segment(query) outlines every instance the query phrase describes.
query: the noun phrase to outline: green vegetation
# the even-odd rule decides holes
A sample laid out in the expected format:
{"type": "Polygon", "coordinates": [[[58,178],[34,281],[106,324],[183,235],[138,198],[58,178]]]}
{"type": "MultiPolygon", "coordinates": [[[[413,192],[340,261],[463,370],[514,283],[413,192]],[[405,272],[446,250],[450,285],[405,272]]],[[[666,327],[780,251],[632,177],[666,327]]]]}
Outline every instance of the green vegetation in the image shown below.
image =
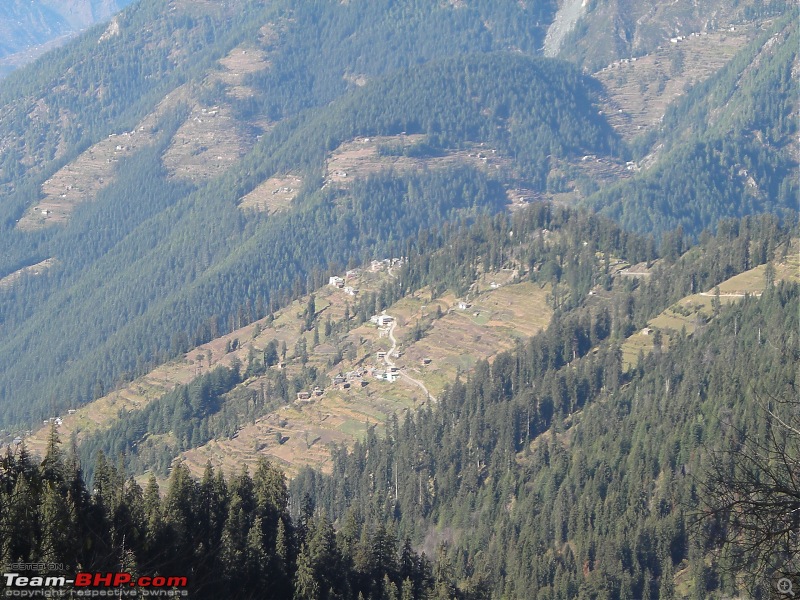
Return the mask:
{"type": "Polygon", "coordinates": [[[698,235],[704,228],[713,229],[720,219],[763,213],[779,214],[796,209],[799,190],[795,176],[798,166],[796,154],[796,83],[790,74],[797,61],[798,30],[796,11],[792,11],[746,47],[715,75],[695,87],[667,110],[662,128],[633,143],[642,155],[660,144],[663,156],[653,167],[629,181],[599,192],[588,199],[586,204],[618,221],[626,228],[644,232],[661,232],[681,226],[687,234],[698,235]]]}
{"type": "MultiPolygon", "coordinates": [[[[251,476],[245,471],[226,479],[209,467],[199,483],[181,463],[175,464],[163,499],[153,477],[145,490],[95,450],[91,486],[84,486],[78,455],[63,458],[53,431],[44,460],[38,466],[28,457],[24,442],[7,452],[0,469],[2,561],[62,562],[69,569],[113,570],[186,576],[191,594],[214,598],[234,584],[237,598],[268,586],[275,598],[486,598],[575,597],[722,597],[742,592],[736,559],[718,553],[718,537],[737,525],[721,515],[697,528],[692,519],[701,510],[698,479],[712,467],[727,477],[736,465],[713,463],[713,451],[769,428],[769,414],[749,410],[757,394],[782,398],[794,383],[800,289],[796,284],[770,282],[762,296],[720,307],[712,320],[690,337],[680,334],[665,352],[655,349],[631,371],[623,373],[619,344],[629,330],[659,311],[694,285],[712,286],[743,265],[762,261],[758,252],[742,259],[736,249],[765,248],[763,259],[772,259],[798,231],[779,227],[772,217],[725,223],[719,235],[673,259],[662,259],[650,281],[606,280],[603,254],[647,251],[647,242],[625,233],[606,220],[540,204],[509,218],[485,217],[436,250],[411,260],[394,283],[399,288],[436,279],[457,255],[482,263],[525,257],[535,280],[564,287],[553,322],[546,330],[451,383],[435,404],[390,420],[383,438],[371,426],[353,449],[335,448],[332,476],[304,470],[287,488],[280,470],[262,461],[251,476]],[[610,306],[581,293],[587,276],[616,297],[610,306]],[[542,268],[558,256],[564,270],[542,268]],[[510,242],[512,231],[530,243],[510,242]],[[590,233],[600,247],[583,244],[590,233]]],[[[170,430],[181,443],[191,443],[212,421],[221,397],[239,382],[238,367],[220,368],[169,394],[126,422],[129,429],[147,427],[153,437],[170,430]]],[[[131,441],[118,445],[127,428],[114,426],[107,438],[133,455],[131,441]]]]}
{"type": "MultiPolygon", "coordinates": [[[[739,483],[752,504],[775,495],[778,507],[796,515],[799,495],[784,485],[797,471],[796,406],[800,288],[786,273],[797,241],[797,9],[783,2],[726,4],[715,18],[774,18],[719,72],[686,92],[643,137],[620,137],[600,109],[603,87],[573,64],[536,58],[557,2],[471,2],[231,0],[226,2],[140,0],[123,13],[113,36],[96,29],[0,84],[0,280],[13,273],[0,290],[0,426],[9,445],[0,459],[0,562],[60,562],[70,569],[187,575],[191,596],[355,600],[587,599],[768,597],[771,573],[786,573],[796,549],[797,520],[739,508],[739,483]],[[388,387],[384,398],[369,381],[358,404],[344,385],[323,398],[342,409],[323,415],[323,399],[296,397],[391,345],[361,336],[371,315],[395,305],[399,338],[425,385],[388,387]],[[70,458],[62,457],[54,431],[39,464],[13,436],[46,418],[96,399],[192,349],[171,375],[106,404],[99,426],[76,433],[70,458]],[[34,231],[24,220],[61,191],[51,182],[102,147],[103,181],[70,206],[69,221],[34,231]],[[280,470],[261,460],[254,474],[207,471],[199,483],[188,472],[242,433],[236,461],[254,464],[256,454],[293,452],[332,468],[329,475],[305,467],[288,487],[280,470]],[[386,257],[403,257],[387,274],[369,273],[357,298],[323,288],[329,276],[386,257]],[[188,141],[200,121],[217,117],[236,131],[229,156],[211,141],[188,141]],[[762,295],[721,300],[736,278],[763,278],[762,295]],[[252,191],[278,193],[270,214],[241,208],[252,191]],[[519,325],[510,295],[528,295],[539,317],[519,325]],[[112,136],[135,129],[148,141],[114,155],[112,136]],[[370,160],[370,167],[347,176],[331,155],[370,160]],[[477,357],[459,350],[490,340],[482,325],[504,340],[477,357]],[[600,215],[543,200],[575,197],[600,215]],[[438,365],[426,345],[438,341],[450,351],[438,365]],[[460,320],[468,333],[447,337],[447,325],[460,320]],[[147,489],[126,478],[151,473],[147,489]],[[214,155],[217,168],[192,177],[214,155]],[[486,274],[504,273],[488,293],[486,274]],[[193,169],[180,171],[180,158],[192,155],[193,169]],[[170,475],[162,498],[155,477],[170,475]],[[454,309],[466,297],[475,312],[454,309]],[[650,324],[653,335],[629,339],[650,324]]],[[[603,0],[586,4],[604,19],[579,23],[573,41],[612,21],[593,58],[584,44],[568,53],[590,59],[651,47],[676,22],[699,24],[720,2],[675,2],[641,19],[653,2],[643,1],[617,22],[603,0]]],[[[667,90],[668,72],[661,68],[650,83],[667,90]]],[[[686,57],[675,54],[668,70],[678,74],[686,57]]]]}
{"type": "MultiPolygon", "coordinates": [[[[317,497],[325,513],[344,521],[348,515],[382,515],[418,544],[429,538],[449,541],[444,548],[458,583],[482,582],[494,597],[527,598],[565,598],[669,598],[686,595],[698,598],[720,597],[760,588],[761,593],[775,582],[737,579],[736,570],[748,555],[717,560],[719,533],[737,522],[697,520],[703,503],[715,504],[714,498],[697,496],[719,448],[736,447],[743,436],[757,436],[774,422],[768,413],[751,411],[757,396],[774,398],[786,416],[795,385],[800,288],[795,283],[770,287],[760,299],[750,298],[721,309],[715,320],[691,337],[679,336],[667,352],[653,351],[629,374],[623,374],[615,332],[620,330],[619,315],[584,309],[557,315],[548,330],[452,384],[437,405],[399,419],[382,439],[372,434],[350,451],[343,448],[334,454],[333,474],[327,478],[307,470],[292,482],[292,495],[317,497]]],[[[622,302],[634,306],[647,304],[647,289],[659,286],[654,280],[622,302]]],[[[734,476],[735,460],[717,464],[725,481],[734,476]]]]}
{"type": "Polygon", "coordinates": [[[62,563],[64,571],[123,571],[135,579],[143,573],[160,573],[186,581],[181,587],[195,598],[231,597],[253,598],[267,590],[272,598],[335,598],[377,597],[384,592],[399,598],[398,590],[404,589],[404,598],[422,598],[439,587],[454,585],[446,572],[434,571],[428,559],[414,552],[407,540],[402,546],[384,526],[351,520],[346,528],[337,533],[323,515],[313,515],[313,505],[306,501],[299,516],[291,518],[284,473],[263,460],[252,475],[245,470],[228,478],[208,467],[201,481],[193,480],[184,465],[174,468],[163,498],[153,477],[144,489],[98,453],[91,488],[86,487],[75,455],[65,456],[53,431],[45,458],[38,464],[31,459],[23,446],[1,458],[0,495],[4,509],[0,518],[3,543],[0,553],[1,562],[62,563]]]}
{"type": "Polygon", "coordinates": [[[177,112],[162,119],[162,142],[121,163],[115,180],[96,202],[78,206],[67,228],[30,234],[12,231],[8,243],[14,242],[7,269],[55,255],[63,266],[41,277],[28,277],[0,296],[4,326],[0,334],[0,387],[4,397],[14,399],[2,417],[5,423],[37,420],[50,410],[90,400],[123,381],[193,346],[264,316],[268,307],[282,305],[321,284],[331,267],[378,256],[401,255],[408,239],[423,229],[501,209],[507,199],[500,181],[473,168],[416,174],[383,174],[356,181],[350,194],[309,186],[296,201],[296,211],[247,219],[235,208],[240,198],[264,179],[290,166],[320,172],[325,150],[359,134],[394,133],[401,125],[396,98],[406,103],[406,115],[453,145],[480,137],[482,131],[508,149],[530,154],[529,174],[535,180],[548,153],[571,153],[583,148],[613,147],[612,133],[592,113],[586,81],[566,65],[495,55],[442,62],[421,70],[414,86],[404,86],[400,76],[371,86],[328,107],[276,127],[241,164],[221,178],[195,190],[168,180],[156,158],[181,118],[177,112]],[[480,115],[483,106],[498,110],[506,104],[505,116],[527,125],[507,138],[491,133],[500,116],[477,120],[477,131],[465,130],[461,124],[480,115]],[[34,352],[19,353],[19,349],[47,346],[50,360],[40,361],[34,352]],[[498,90],[495,74],[502,74],[503,89],[498,90]]]}

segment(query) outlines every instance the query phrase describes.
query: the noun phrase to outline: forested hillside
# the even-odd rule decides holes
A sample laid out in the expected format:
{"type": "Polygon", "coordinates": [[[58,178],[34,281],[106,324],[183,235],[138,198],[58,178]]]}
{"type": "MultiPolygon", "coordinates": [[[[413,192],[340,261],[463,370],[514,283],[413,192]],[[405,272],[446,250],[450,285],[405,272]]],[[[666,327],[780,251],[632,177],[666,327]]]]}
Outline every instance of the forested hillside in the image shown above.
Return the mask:
{"type": "Polygon", "coordinates": [[[190,596],[314,600],[638,599],[775,597],[777,576],[797,576],[797,513],[796,369],[800,354],[798,231],[798,8],[784,1],[572,2],[260,0],[137,0],[119,14],[0,83],[0,563],[62,563],[66,574],[79,569],[186,577],[190,596]]]}
{"type": "MultiPolygon", "coordinates": [[[[487,219],[408,262],[396,284],[401,293],[434,281],[457,286],[472,270],[452,267],[506,260],[515,253],[531,266],[527,276],[539,284],[551,283],[558,309],[548,329],[453,381],[435,403],[391,419],[381,437],[372,428],[354,448],[335,448],[333,474],[304,471],[288,487],[278,467],[262,461],[253,472],[223,474],[209,466],[199,482],[179,463],[174,464],[163,498],[153,475],[144,489],[123,474],[142,438],[134,437],[117,462],[93,446],[81,463],[92,472],[91,494],[84,485],[78,454],[61,451],[54,429],[42,464],[31,461],[23,441],[2,463],[4,561],[62,562],[66,569],[114,570],[185,577],[190,594],[209,599],[234,586],[236,597],[252,597],[267,586],[275,598],[624,598],[725,597],[772,584],[736,578],[738,563],[718,554],[720,534],[728,523],[698,517],[708,498],[702,495],[718,465],[714,454],[769,427],[769,414],[749,409],[758,397],[786,400],[796,381],[798,284],[766,279],[764,294],[721,306],[690,336],[682,334],[666,343],[658,337],[632,370],[623,370],[619,345],[646,320],[688,292],[709,287],[742,270],[785,254],[798,229],[780,227],[772,217],[724,223],[720,236],[659,260],[647,240],[626,234],[608,221],[540,205],[518,213],[510,224],[501,218],[487,219]],[[632,280],[607,272],[610,256],[658,262],[655,277],[632,280]],[[593,283],[610,300],[587,293],[593,283]],[[509,243],[509,225],[524,244],[509,243]],[[540,234],[543,230],[554,232],[547,243],[540,234]]],[[[131,431],[158,436],[165,428],[196,427],[220,409],[219,397],[239,382],[239,370],[216,369],[125,423],[131,431]]],[[[110,429],[106,439],[121,435],[122,428],[110,429]]],[[[259,371],[256,364],[248,366],[247,377],[259,371]]],[[[194,444],[195,435],[179,434],[194,444]]]]}
{"type": "MultiPolygon", "coordinates": [[[[733,149],[724,135],[686,133],[689,139],[621,188],[609,187],[607,174],[596,184],[580,157],[597,156],[617,166],[628,152],[596,106],[602,87],[566,63],[528,58],[537,52],[554,6],[476,4],[420,7],[409,3],[287,5],[243,1],[217,6],[178,3],[166,12],[160,0],[143,0],[120,15],[113,35],[95,31],[57,51],[45,62],[9,78],[0,89],[0,101],[6,108],[0,132],[3,181],[0,275],[15,284],[0,286],[0,392],[9,405],[3,422],[30,422],[64,406],[82,403],[219,332],[230,331],[244,307],[270,307],[310,289],[333,265],[399,251],[422,224],[442,223],[460,211],[497,211],[508,198],[555,197],[569,184],[600,192],[588,201],[631,228],[657,235],[681,223],[686,233],[696,234],[722,217],[776,210],[792,203],[792,159],[754,134],[769,128],[769,139],[792,140],[791,78],[786,75],[797,27],[786,24],[768,51],[748,50],[714,81],[721,91],[741,72],[753,82],[736,90],[736,104],[751,106],[750,111],[728,110],[745,139],[733,149]],[[390,184],[389,179],[409,180],[408,174],[387,175],[367,197],[358,198],[368,188],[326,185],[325,166],[331,151],[359,136],[405,134],[425,134],[425,144],[414,151],[424,157],[456,150],[501,161],[484,169],[459,166],[451,180],[425,174],[419,182],[390,184]],[[222,107],[239,131],[231,166],[210,177],[178,177],[174,165],[178,141],[191,139],[187,124],[211,120],[222,107]],[[235,204],[266,180],[290,173],[303,183],[289,211],[271,216],[238,212],[235,204]],[[240,74],[223,67],[249,54],[255,61],[240,74]],[[37,264],[49,265],[39,276],[23,270],[37,264]],[[787,93],[766,94],[777,81],[787,93]],[[764,101],[774,106],[761,124],[764,101]],[[39,359],[40,348],[48,348],[49,360],[39,359]],[[768,69],[749,69],[756,60],[768,69]],[[422,196],[406,194],[419,185],[422,196]]],[[[699,90],[672,113],[670,133],[700,122],[703,98],[722,94],[699,90]]],[[[190,151],[208,161],[225,157],[231,148],[193,142],[190,151]]]]}
{"type": "MultiPolygon", "coordinates": [[[[751,408],[761,397],[784,403],[793,399],[796,373],[798,300],[796,284],[771,287],[759,298],[747,298],[722,312],[692,336],[679,336],[666,351],[655,338],[652,351],[629,373],[622,373],[618,343],[632,314],[648,312],[694,280],[710,266],[697,253],[690,253],[617,305],[616,310],[583,308],[556,316],[549,330],[455,382],[435,406],[392,422],[383,438],[371,434],[351,451],[337,451],[331,477],[308,471],[292,481],[292,492],[298,498],[308,494],[330,519],[349,520],[390,519],[401,534],[421,544],[444,543],[453,578],[468,587],[481,583],[497,598],[668,598],[734,594],[770,582],[737,582],[732,564],[705,559],[715,548],[717,522],[698,530],[697,517],[704,501],[714,452],[769,427],[770,415],[751,408]]],[[[746,238],[770,227],[765,223],[737,230],[746,238]]],[[[703,250],[716,255],[712,247],[736,242],[717,240],[703,250]]],[[[732,478],[735,461],[725,463],[732,478]]]]}
{"type": "Polygon", "coordinates": [[[523,154],[515,177],[541,188],[548,157],[588,151],[606,152],[617,146],[612,130],[591,111],[592,88],[569,65],[500,55],[437,62],[416,72],[417,83],[399,76],[375,83],[319,111],[274,127],[240,163],[219,180],[197,189],[167,178],[158,159],[181,115],[168,114],[159,126],[158,141],[119,165],[115,182],[100,193],[97,201],[79,208],[67,227],[37,235],[14,230],[9,237],[17,242],[5,260],[14,260],[9,269],[50,256],[58,256],[59,266],[42,276],[26,278],[2,294],[3,336],[0,345],[2,388],[10,401],[5,420],[24,420],[56,408],[93,399],[125,377],[211,338],[213,332],[231,330],[240,307],[262,307],[257,316],[248,308],[247,320],[264,317],[263,307],[279,304],[320,284],[330,265],[400,252],[420,228],[487,211],[496,213],[505,203],[505,190],[495,174],[466,167],[444,173],[380,175],[346,192],[308,186],[291,213],[246,219],[235,207],[240,198],[268,176],[294,168],[310,179],[318,176],[328,149],[358,135],[394,134],[403,127],[428,134],[432,151],[484,138],[505,153],[523,154]],[[19,355],[20,347],[33,348],[47,346],[52,360],[41,362],[34,351],[19,355]],[[505,118],[514,123],[502,133],[496,128],[505,118]]]}
{"type": "Polygon", "coordinates": [[[663,230],[681,226],[685,232],[695,234],[714,225],[722,217],[734,217],[767,212],[776,214],[797,208],[797,186],[798,148],[796,138],[799,105],[796,96],[798,65],[798,16],[794,11],[791,18],[781,19],[744,49],[718,73],[693,89],[667,110],[661,128],[639,141],[647,151],[663,154],[659,161],[642,156],[642,163],[656,163],[629,181],[603,190],[585,202],[593,208],[616,219],[626,227],[641,231],[663,230]]]}
{"type": "Polygon", "coordinates": [[[8,0],[0,8],[0,77],[21,66],[30,62],[46,50],[65,42],[67,38],[75,36],[81,31],[96,23],[105,21],[128,4],[132,0],[47,0],[40,2],[26,2],[22,0],[8,0]]]}

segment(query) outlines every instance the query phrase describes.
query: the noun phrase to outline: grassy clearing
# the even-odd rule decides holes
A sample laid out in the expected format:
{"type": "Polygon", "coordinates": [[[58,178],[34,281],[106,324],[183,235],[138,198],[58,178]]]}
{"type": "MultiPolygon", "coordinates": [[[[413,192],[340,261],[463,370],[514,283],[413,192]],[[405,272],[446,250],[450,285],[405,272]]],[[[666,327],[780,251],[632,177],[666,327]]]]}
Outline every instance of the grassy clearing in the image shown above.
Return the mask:
{"type": "Polygon", "coordinates": [[[254,210],[260,212],[266,212],[270,214],[286,210],[290,207],[292,202],[297,195],[303,182],[299,177],[292,175],[271,177],[242,198],[238,208],[242,210],[254,210]]]}
{"type": "MultiPolygon", "coordinates": [[[[439,305],[444,315],[435,321],[422,339],[409,342],[403,349],[404,354],[396,363],[408,369],[411,376],[422,381],[434,396],[460,372],[465,372],[472,368],[477,360],[490,359],[493,355],[513,347],[516,339],[530,336],[547,326],[552,316],[552,310],[545,301],[550,288],[543,288],[528,282],[513,284],[506,283],[514,278],[512,272],[489,273],[479,281],[477,297],[465,308],[459,308],[459,302],[453,295],[446,295],[425,306],[425,315],[433,315],[439,305]],[[430,359],[430,364],[423,366],[423,359],[430,359]],[[500,287],[492,288],[492,283],[500,287]]],[[[410,332],[417,319],[412,315],[406,328],[410,332]]],[[[394,335],[404,334],[399,326],[394,335]]]]}
{"type": "Polygon", "coordinates": [[[230,107],[225,104],[202,106],[199,102],[192,106],[191,113],[175,134],[169,147],[163,157],[163,162],[171,177],[196,181],[206,180],[216,177],[238,161],[251,146],[253,141],[245,133],[238,120],[233,116],[230,107]]]}
{"type": "Polygon", "coordinates": [[[460,164],[468,164],[484,169],[510,168],[512,162],[491,149],[477,146],[464,150],[444,152],[436,156],[416,157],[404,155],[404,150],[426,141],[426,136],[422,134],[359,138],[341,145],[329,155],[326,166],[325,182],[342,187],[347,186],[354,178],[389,170],[400,173],[429,169],[447,168],[460,164]]]}
{"type": "MultiPolygon", "coordinates": [[[[713,302],[715,295],[714,289],[684,297],[648,322],[647,328],[653,331],[647,336],[641,330],[628,337],[622,346],[623,366],[626,370],[636,365],[640,350],[645,354],[653,350],[653,332],[661,331],[663,340],[662,348],[668,349],[671,337],[683,330],[689,335],[713,318],[713,302]]],[[[760,295],[765,287],[765,279],[766,265],[761,265],[726,280],[719,285],[720,304],[724,305],[739,301],[745,294],[760,295]]],[[[776,280],[800,281],[800,255],[797,250],[799,240],[794,240],[785,259],[772,261],[776,280]]]]}
{"type": "Polygon", "coordinates": [[[55,258],[49,258],[35,264],[18,270],[0,279],[0,289],[11,287],[15,283],[24,275],[32,275],[37,276],[54,266],[57,262],[55,258]]]}

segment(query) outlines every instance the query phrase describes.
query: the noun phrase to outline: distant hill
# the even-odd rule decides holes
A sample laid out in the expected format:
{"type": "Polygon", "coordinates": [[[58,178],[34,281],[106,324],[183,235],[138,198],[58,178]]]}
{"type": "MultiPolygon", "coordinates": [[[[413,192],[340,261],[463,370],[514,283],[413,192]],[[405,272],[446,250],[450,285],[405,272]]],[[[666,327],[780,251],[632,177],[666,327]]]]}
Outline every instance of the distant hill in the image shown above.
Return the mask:
{"type": "Polygon", "coordinates": [[[640,56],[652,52],[660,45],[669,44],[671,39],[697,32],[709,32],[734,29],[738,26],[756,19],[767,19],[781,16],[793,3],[783,0],[772,0],[763,2],[759,0],[705,0],[701,2],[690,0],[677,0],[670,2],[655,0],[560,0],[558,13],[548,31],[544,47],[546,55],[563,57],[579,63],[592,70],[597,70],[618,59],[640,56]]]}
{"type": "Polygon", "coordinates": [[[611,216],[628,228],[643,231],[664,230],[680,226],[688,233],[697,234],[704,228],[712,228],[720,215],[735,216],[757,213],[779,213],[797,208],[797,171],[799,154],[796,136],[799,105],[796,93],[798,68],[798,24],[796,18],[779,20],[738,53],[724,68],[671,105],[662,119],[663,124],[650,134],[651,154],[640,159],[636,168],[642,170],[632,179],[597,193],[587,201],[595,209],[611,216]]]}
{"type": "Polygon", "coordinates": [[[0,77],[34,59],[43,52],[65,41],[93,24],[104,21],[132,2],[132,0],[37,0],[33,2],[29,0],[7,0],[0,5],[0,77]]]}
{"type": "MultiPolygon", "coordinates": [[[[0,81],[0,444],[0,563],[64,563],[67,571],[189,574],[192,598],[320,598],[326,600],[545,598],[598,600],[742,597],[750,578],[720,550],[727,527],[748,527],[722,514],[698,528],[701,482],[719,476],[739,482],[738,467],[713,456],[775,430],[772,416],[790,412],[798,361],[797,213],[798,8],[780,0],[555,0],[504,2],[493,0],[140,0],[0,81]],[[162,505],[155,479],[143,491],[132,478],[149,473],[171,479],[162,505]],[[57,455],[56,430],[77,452],[63,465],[57,455]],[[257,460],[269,456],[295,478],[287,492],[281,473],[257,460]],[[31,449],[50,455],[38,469],[28,460],[31,449]]],[[[41,4],[26,17],[19,2],[12,18],[62,32],[111,4],[41,4]]],[[[782,527],[797,505],[796,486],[776,522],[782,527]]],[[[800,556],[796,539],[787,540],[786,556],[800,556]]],[[[732,483],[735,499],[756,497],[732,483]]]]}
{"type": "MultiPolygon", "coordinates": [[[[791,89],[791,30],[765,69],[753,69],[762,23],[753,16],[748,33],[715,59],[724,71],[705,70],[689,78],[680,71],[647,71],[646,94],[678,79],[676,95],[658,97],[663,106],[640,117],[649,123],[643,132],[619,121],[631,112],[624,74],[596,79],[567,61],[540,57],[557,3],[375,1],[368,3],[231,0],[226,3],[140,0],[119,13],[113,28],[96,27],[0,83],[0,389],[5,424],[36,421],[58,408],[84,403],[179,354],[305,294],[333,271],[380,256],[401,255],[422,228],[435,228],[539,199],[565,203],[587,198],[630,228],[658,237],[679,222],[690,235],[729,216],[772,210],[792,194],[785,174],[792,164],[753,138],[747,164],[735,156],[715,170],[697,168],[728,129],[709,140],[701,119],[707,101],[703,85],[729,87],[731,73],[761,73],[791,89]],[[691,180],[716,191],[713,202],[685,213],[674,172],[695,175],[691,180]],[[719,178],[739,163],[766,195],[741,198],[742,182],[719,178]],[[639,173],[625,160],[651,156],[639,173]],[[618,188],[634,180],[635,199],[618,188]],[[677,125],[658,128],[659,114],[677,125]],[[658,205],[647,193],[671,199],[658,205]],[[659,145],[677,148],[671,153],[654,151],[659,145]]],[[[774,140],[792,138],[792,95],[764,96],[758,77],[734,96],[770,123],[756,125],[774,140]],[[779,102],[766,113],[758,109],[768,98],[779,102]]],[[[98,14],[75,4],[73,15],[98,14]]],[[[580,44],[603,36],[584,31],[580,44]]]]}

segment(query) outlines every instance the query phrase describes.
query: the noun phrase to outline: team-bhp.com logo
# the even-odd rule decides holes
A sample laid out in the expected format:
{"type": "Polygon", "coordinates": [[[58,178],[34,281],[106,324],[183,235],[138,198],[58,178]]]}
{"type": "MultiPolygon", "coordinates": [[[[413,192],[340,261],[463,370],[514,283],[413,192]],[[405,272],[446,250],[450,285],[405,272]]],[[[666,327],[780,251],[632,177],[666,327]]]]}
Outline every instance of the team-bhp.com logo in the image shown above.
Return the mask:
{"type": "Polygon", "coordinates": [[[187,577],[147,576],[134,577],[126,572],[79,572],[72,579],[65,576],[43,576],[7,572],[3,574],[5,588],[4,597],[99,597],[187,597],[187,577]]]}

